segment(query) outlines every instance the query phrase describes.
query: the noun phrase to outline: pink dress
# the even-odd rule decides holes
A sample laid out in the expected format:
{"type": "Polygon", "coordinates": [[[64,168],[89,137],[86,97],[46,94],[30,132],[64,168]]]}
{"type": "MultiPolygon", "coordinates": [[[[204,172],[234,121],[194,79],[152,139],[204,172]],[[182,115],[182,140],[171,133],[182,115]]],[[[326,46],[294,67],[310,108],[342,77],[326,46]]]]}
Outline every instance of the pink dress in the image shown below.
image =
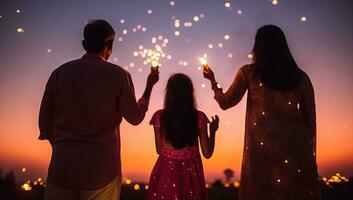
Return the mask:
{"type": "MultiPolygon", "coordinates": [[[[173,149],[165,147],[161,147],[161,152],[150,176],[149,187],[147,194],[147,200],[158,200],[162,199],[169,200],[183,200],[187,199],[198,200],[208,200],[205,184],[202,162],[198,145],[179,149],[173,149]]],[[[149,124],[160,127],[160,117],[162,110],[155,112],[149,124]]],[[[207,117],[203,112],[199,111],[199,127],[206,123],[210,123],[207,117]]]]}

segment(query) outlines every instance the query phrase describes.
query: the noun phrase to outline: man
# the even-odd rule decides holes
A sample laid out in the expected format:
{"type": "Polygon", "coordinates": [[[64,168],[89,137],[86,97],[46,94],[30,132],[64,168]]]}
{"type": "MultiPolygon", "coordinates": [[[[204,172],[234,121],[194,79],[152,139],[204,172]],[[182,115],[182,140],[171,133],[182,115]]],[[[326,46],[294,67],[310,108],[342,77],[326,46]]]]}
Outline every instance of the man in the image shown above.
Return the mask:
{"type": "Polygon", "coordinates": [[[148,107],[151,91],[154,85],[159,79],[159,70],[152,70],[148,77],[145,91],[142,97],[136,102],[134,87],[129,73],[120,67],[106,61],[111,54],[115,33],[110,24],[103,20],[92,20],[84,27],[84,39],[82,43],[87,53],[80,59],[69,62],[54,70],[47,83],[41,105],[39,117],[40,140],[48,139],[52,146],[52,156],[49,168],[45,195],[45,199],[52,200],[60,199],[64,200],[81,199],[117,200],[120,196],[121,172],[120,147],[120,139],[119,126],[123,118],[133,125],[138,125],[143,120],[148,107]]]}

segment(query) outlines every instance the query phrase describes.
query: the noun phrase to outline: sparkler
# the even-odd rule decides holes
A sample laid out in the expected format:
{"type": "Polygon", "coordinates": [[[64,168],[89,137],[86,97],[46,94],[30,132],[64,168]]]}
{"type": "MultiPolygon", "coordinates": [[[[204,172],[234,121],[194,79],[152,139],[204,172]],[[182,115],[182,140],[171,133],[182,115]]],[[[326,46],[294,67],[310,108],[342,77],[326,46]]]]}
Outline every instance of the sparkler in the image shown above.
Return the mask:
{"type": "Polygon", "coordinates": [[[199,57],[199,60],[201,64],[203,67],[204,68],[208,68],[208,64],[205,56],[203,57],[199,57]]]}
{"type": "MultiPolygon", "coordinates": [[[[156,36],[158,37],[152,37],[151,40],[152,45],[153,43],[154,48],[149,49],[144,47],[143,45],[139,45],[138,49],[140,50],[138,51],[134,51],[133,54],[136,57],[140,56],[145,59],[143,62],[144,65],[147,65],[149,62],[151,65],[151,70],[153,71],[158,70],[158,67],[161,66],[160,61],[161,58],[167,58],[169,61],[172,57],[171,55],[167,55],[163,50],[164,47],[167,47],[169,40],[161,35],[156,36]]],[[[140,71],[138,72],[142,72],[142,68],[138,70],[140,71]]]]}

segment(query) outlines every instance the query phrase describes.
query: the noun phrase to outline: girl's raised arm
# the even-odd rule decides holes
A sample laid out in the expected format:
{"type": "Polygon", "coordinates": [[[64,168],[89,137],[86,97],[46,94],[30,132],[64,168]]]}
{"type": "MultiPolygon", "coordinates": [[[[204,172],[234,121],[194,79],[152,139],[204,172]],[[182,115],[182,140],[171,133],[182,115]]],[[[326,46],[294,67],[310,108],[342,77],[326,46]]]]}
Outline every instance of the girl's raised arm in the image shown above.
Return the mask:
{"type": "Polygon", "coordinates": [[[212,120],[210,124],[209,130],[210,134],[208,136],[207,123],[203,123],[200,128],[200,136],[199,134],[200,139],[200,143],[203,156],[208,159],[211,157],[214,151],[215,141],[215,134],[218,129],[219,122],[219,118],[217,115],[214,117],[212,117],[212,120]]]}

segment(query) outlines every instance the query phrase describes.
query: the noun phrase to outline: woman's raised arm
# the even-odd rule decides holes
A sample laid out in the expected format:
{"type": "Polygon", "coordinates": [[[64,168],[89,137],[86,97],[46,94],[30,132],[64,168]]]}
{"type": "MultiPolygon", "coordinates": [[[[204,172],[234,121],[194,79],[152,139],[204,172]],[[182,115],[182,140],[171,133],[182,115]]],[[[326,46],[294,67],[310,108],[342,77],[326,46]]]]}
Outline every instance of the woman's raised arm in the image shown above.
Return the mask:
{"type": "Polygon", "coordinates": [[[220,87],[215,79],[213,71],[208,67],[204,67],[204,69],[203,73],[205,78],[210,80],[211,82],[212,88],[214,91],[214,97],[222,109],[225,110],[234,106],[238,104],[244,95],[246,91],[248,88],[248,81],[244,71],[244,66],[239,69],[231,85],[228,90],[224,93],[220,87]]]}

